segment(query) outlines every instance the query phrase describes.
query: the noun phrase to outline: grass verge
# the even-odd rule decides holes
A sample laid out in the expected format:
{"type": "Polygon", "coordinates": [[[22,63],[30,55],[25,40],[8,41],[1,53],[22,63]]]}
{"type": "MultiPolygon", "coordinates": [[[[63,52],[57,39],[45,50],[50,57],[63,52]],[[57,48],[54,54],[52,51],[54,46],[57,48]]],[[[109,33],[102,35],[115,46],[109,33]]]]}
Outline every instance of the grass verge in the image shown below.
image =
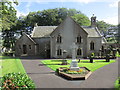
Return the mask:
{"type": "MultiPolygon", "coordinates": [[[[81,60],[80,64],[79,62],[78,65],[80,67],[86,67],[93,72],[98,69],[102,67],[111,63],[115,62],[115,60],[110,60],[110,62],[105,62],[105,60],[94,60],[94,63],[90,63],[89,61],[91,60],[81,60]]],[[[63,60],[42,60],[41,62],[53,70],[56,71],[57,68],[62,67],[70,67],[71,60],[67,60],[67,63],[68,61],[69,65],[58,65],[62,63],[60,62],[63,60]]]]}
{"type": "Polygon", "coordinates": [[[6,74],[9,73],[14,73],[12,72],[16,73],[20,72],[21,73],[26,73],[20,59],[16,58],[14,58],[6,56],[0,56],[0,77],[1,77],[6,74]]]}

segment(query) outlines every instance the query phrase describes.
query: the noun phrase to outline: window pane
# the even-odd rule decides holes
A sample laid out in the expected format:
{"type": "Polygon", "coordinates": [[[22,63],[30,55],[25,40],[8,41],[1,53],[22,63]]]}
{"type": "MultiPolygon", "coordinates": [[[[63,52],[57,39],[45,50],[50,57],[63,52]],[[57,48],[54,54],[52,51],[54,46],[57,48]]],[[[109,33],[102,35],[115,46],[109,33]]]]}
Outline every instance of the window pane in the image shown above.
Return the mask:
{"type": "Polygon", "coordinates": [[[94,50],[94,42],[91,42],[90,45],[90,50],[94,50]]]}
{"type": "Polygon", "coordinates": [[[77,51],[77,55],[81,55],[82,53],[81,49],[78,49],[77,51]]]}
{"type": "Polygon", "coordinates": [[[31,49],[31,45],[29,45],[29,49],[31,49]]]}
{"type": "Polygon", "coordinates": [[[81,36],[78,36],[77,39],[77,43],[81,43],[81,36]]]}
{"type": "Polygon", "coordinates": [[[57,43],[61,43],[62,39],[62,38],[59,34],[57,38],[57,43]]]}

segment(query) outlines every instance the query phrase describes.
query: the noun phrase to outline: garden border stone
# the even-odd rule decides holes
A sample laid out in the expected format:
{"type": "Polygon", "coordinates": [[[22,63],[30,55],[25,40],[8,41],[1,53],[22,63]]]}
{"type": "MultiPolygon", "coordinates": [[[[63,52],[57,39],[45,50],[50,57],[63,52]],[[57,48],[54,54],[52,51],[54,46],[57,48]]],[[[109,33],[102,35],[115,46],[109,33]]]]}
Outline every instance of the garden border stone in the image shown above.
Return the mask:
{"type": "Polygon", "coordinates": [[[88,72],[86,75],[78,76],[78,73],[77,75],[73,74],[68,74],[60,71],[62,70],[66,68],[67,67],[61,67],[57,69],[57,74],[60,76],[69,80],[86,80],[92,73],[88,68],[84,67],[80,67],[80,68],[84,68],[89,71],[88,72]]]}

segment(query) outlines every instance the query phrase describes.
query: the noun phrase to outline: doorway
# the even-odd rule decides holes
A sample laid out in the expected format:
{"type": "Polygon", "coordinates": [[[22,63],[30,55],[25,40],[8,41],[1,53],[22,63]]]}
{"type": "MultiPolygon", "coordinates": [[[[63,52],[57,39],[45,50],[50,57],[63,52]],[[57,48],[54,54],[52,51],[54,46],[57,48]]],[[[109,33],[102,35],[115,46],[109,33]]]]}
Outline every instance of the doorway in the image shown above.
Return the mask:
{"type": "Polygon", "coordinates": [[[45,58],[50,58],[50,49],[48,49],[46,55],[47,57],[45,58]]]}
{"type": "Polygon", "coordinates": [[[27,54],[27,45],[23,45],[23,54],[27,54]]]}

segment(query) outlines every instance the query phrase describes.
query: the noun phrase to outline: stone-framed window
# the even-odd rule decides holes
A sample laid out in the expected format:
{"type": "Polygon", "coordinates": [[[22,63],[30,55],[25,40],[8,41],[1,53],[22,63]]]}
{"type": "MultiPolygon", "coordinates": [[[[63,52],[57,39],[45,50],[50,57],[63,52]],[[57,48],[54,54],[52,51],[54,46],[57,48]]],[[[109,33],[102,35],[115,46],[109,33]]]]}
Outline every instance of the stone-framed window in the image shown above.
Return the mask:
{"type": "Polygon", "coordinates": [[[19,45],[19,49],[21,49],[21,45],[19,45]]]}
{"type": "Polygon", "coordinates": [[[77,50],[77,55],[82,55],[82,50],[83,49],[79,48],[77,50]]]}
{"type": "Polygon", "coordinates": [[[32,47],[33,46],[29,45],[29,49],[32,49],[32,47]]]}
{"type": "Polygon", "coordinates": [[[62,55],[62,49],[58,49],[57,51],[57,55],[60,56],[62,55]]]}
{"type": "Polygon", "coordinates": [[[61,35],[58,35],[57,38],[57,43],[61,43],[62,42],[62,38],[61,35]]]}
{"type": "Polygon", "coordinates": [[[82,42],[82,38],[79,34],[76,39],[77,44],[78,43],[81,43],[82,42]]]}
{"type": "Polygon", "coordinates": [[[90,43],[90,50],[94,50],[94,42],[92,40],[90,43]]]}

